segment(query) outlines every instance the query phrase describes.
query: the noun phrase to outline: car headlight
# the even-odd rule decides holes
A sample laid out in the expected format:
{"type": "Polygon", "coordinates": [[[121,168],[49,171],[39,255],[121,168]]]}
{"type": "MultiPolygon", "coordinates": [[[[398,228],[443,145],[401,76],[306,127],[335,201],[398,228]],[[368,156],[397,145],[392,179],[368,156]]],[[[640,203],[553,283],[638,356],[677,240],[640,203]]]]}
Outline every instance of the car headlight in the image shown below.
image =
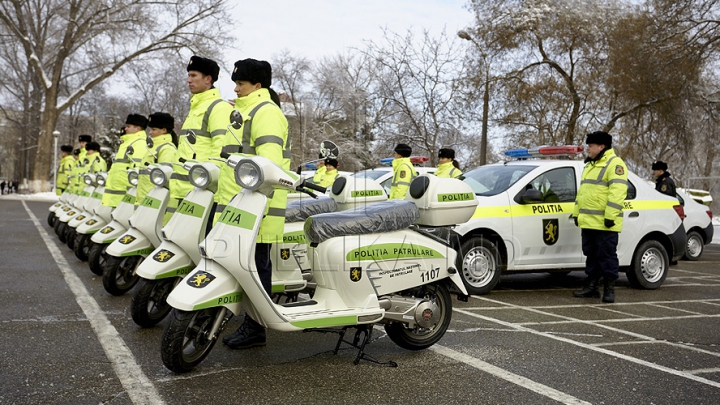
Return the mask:
{"type": "Polygon", "coordinates": [[[106,181],[105,175],[101,174],[97,174],[99,175],[96,175],[96,181],[100,186],[104,186],[106,181]]]}
{"type": "Polygon", "coordinates": [[[165,186],[168,180],[166,175],[165,175],[164,171],[159,168],[153,168],[150,172],[150,179],[152,183],[156,186],[162,187],[165,186]]]}
{"type": "Polygon", "coordinates": [[[138,172],[134,170],[128,172],[128,180],[131,185],[136,186],[138,183],[138,172]]]}
{"type": "Polygon", "coordinates": [[[87,185],[91,185],[93,184],[93,180],[92,175],[88,175],[90,174],[84,176],[84,183],[87,185]]]}
{"type": "Polygon", "coordinates": [[[188,174],[190,183],[194,186],[198,188],[205,189],[209,185],[210,181],[210,174],[208,170],[203,166],[198,164],[193,166],[190,170],[188,174]]]}
{"type": "Polygon", "coordinates": [[[235,179],[237,184],[246,189],[253,190],[257,190],[263,182],[263,176],[260,167],[254,162],[250,160],[242,160],[235,168],[235,179]]]}

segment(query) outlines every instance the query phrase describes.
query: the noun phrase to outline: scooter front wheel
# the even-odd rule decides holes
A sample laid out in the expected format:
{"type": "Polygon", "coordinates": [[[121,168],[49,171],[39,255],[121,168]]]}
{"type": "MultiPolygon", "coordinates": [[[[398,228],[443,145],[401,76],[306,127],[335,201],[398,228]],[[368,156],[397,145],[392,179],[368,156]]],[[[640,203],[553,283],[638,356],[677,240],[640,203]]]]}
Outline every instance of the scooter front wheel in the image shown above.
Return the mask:
{"type": "Polygon", "coordinates": [[[420,350],[428,348],[439,341],[448,329],[450,323],[452,312],[452,298],[447,288],[443,285],[426,285],[416,290],[412,290],[411,295],[417,298],[421,298],[426,300],[423,306],[422,317],[433,320],[432,324],[423,326],[417,325],[413,328],[409,328],[407,324],[400,322],[393,322],[385,325],[385,330],[389,338],[400,347],[410,350],[420,350]]]}
{"type": "Polygon", "coordinates": [[[54,228],[55,232],[59,239],[61,243],[66,243],[66,239],[65,239],[67,228],[67,222],[63,222],[58,219],[55,223],[54,228]]]}
{"type": "Polygon", "coordinates": [[[167,302],[167,298],[174,288],[182,278],[178,277],[174,277],[156,280],[151,280],[141,279],[131,302],[131,312],[132,318],[137,325],[147,328],[152,327],[156,325],[165,318],[172,308],[167,302]]]}
{"type": "Polygon", "coordinates": [[[75,243],[75,239],[77,234],[76,232],[76,228],[70,227],[69,224],[66,228],[65,234],[66,244],[70,250],[74,250],[75,243]]]}
{"type": "Polygon", "coordinates": [[[47,222],[50,227],[54,227],[55,222],[56,218],[55,213],[51,211],[48,215],[47,222]]]}
{"type": "Polygon", "coordinates": [[[117,296],[122,295],[134,287],[140,277],[136,274],[136,270],[144,258],[138,255],[122,257],[118,257],[109,255],[103,267],[103,285],[106,291],[111,294],[117,296]]]}
{"type": "Polygon", "coordinates": [[[90,239],[93,235],[76,233],[76,236],[73,250],[77,258],[82,261],[87,261],[88,259],[91,241],[90,239]]]}
{"type": "Polygon", "coordinates": [[[108,256],[106,252],[108,244],[101,244],[93,242],[90,240],[88,242],[90,246],[88,250],[88,264],[90,269],[92,273],[102,276],[103,274],[103,267],[106,260],[108,256]]]}
{"type": "Polygon", "coordinates": [[[223,307],[213,307],[196,311],[185,311],[173,309],[169,316],[169,320],[164,330],[161,343],[161,354],[164,365],[170,370],[176,373],[183,373],[191,371],[206,358],[217,341],[220,330],[213,334],[213,325],[219,321],[219,317],[224,316],[225,312],[223,307]]]}

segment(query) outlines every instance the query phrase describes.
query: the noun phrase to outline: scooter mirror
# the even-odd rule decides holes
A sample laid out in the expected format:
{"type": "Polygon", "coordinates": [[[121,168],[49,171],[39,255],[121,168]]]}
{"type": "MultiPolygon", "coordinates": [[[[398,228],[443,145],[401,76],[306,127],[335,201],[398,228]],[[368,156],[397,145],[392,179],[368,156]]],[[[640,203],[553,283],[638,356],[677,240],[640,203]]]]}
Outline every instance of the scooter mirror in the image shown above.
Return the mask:
{"type": "Polygon", "coordinates": [[[323,140],[320,145],[320,154],[325,158],[337,158],[339,154],[339,149],[337,145],[333,142],[328,140],[323,140]]]}
{"type": "Polygon", "coordinates": [[[237,110],[233,110],[230,114],[230,120],[231,126],[235,129],[240,129],[242,125],[243,119],[242,114],[237,110]]]}
{"type": "Polygon", "coordinates": [[[151,136],[147,136],[146,139],[146,143],[148,148],[153,148],[154,144],[154,142],[151,136]]]}

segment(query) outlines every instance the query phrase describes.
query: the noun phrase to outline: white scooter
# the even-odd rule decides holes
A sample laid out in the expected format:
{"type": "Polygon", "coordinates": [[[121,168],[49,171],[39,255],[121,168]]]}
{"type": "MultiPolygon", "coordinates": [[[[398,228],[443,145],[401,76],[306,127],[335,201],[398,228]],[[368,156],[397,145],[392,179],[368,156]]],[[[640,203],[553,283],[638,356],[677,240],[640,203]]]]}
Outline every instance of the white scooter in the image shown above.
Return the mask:
{"type": "MultiPolygon", "coordinates": [[[[90,200],[92,193],[95,189],[94,176],[83,175],[81,180],[85,185],[83,189],[76,197],[71,199],[68,206],[62,208],[62,210],[56,218],[54,222],[54,229],[60,241],[67,244],[72,232],[74,232],[74,229],[70,229],[69,222],[83,213],[85,204],[90,200]]],[[[71,237],[73,238],[71,243],[74,243],[74,235],[71,237]]],[[[69,245],[70,249],[72,249],[72,245],[69,245]]]]}
{"type": "Polygon", "coordinates": [[[308,255],[317,287],[312,300],[281,304],[275,304],[262,287],[254,263],[255,243],[268,198],[275,188],[326,190],[305,182],[302,177],[284,170],[266,158],[231,156],[227,163],[234,168],[236,180],[243,190],[231,200],[213,229],[200,246],[202,261],[169,295],[168,302],[174,308],[164,330],[161,346],[162,359],[167,368],[177,373],[190,371],[204,359],[212,348],[231,313],[239,314],[243,302],[248,315],[268,328],[283,331],[311,330],[338,333],[340,337],[336,349],[344,341],[359,349],[355,362],[364,359],[373,360],[363,352],[369,341],[373,323],[383,323],[390,339],[402,347],[413,350],[424,349],[438,342],[448,328],[452,312],[449,287],[456,288],[466,298],[467,293],[455,266],[456,252],[448,245],[418,229],[408,229],[418,218],[429,225],[465,222],[472,216],[477,202],[474,198],[460,205],[451,202],[435,214],[419,213],[418,208],[435,208],[439,193],[473,192],[466,183],[452,179],[440,179],[423,176],[411,190],[412,201],[391,201],[369,205],[358,210],[316,215],[305,221],[305,234],[310,244],[308,255]],[[347,328],[356,328],[355,339],[350,343],[343,339],[347,328]]]}
{"type": "Polygon", "coordinates": [[[76,257],[82,261],[87,261],[93,244],[91,240],[92,235],[103,228],[112,221],[112,207],[102,205],[101,203],[105,188],[105,183],[107,179],[107,172],[101,172],[96,175],[97,186],[91,197],[96,200],[91,212],[90,217],[80,224],[75,228],[76,237],[73,249],[76,257]]]}
{"type": "Polygon", "coordinates": [[[106,177],[106,173],[89,173],[84,176],[85,183],[92,187],[92,191],[90,191],[90,195],[85,201],[83,206],[77,208],[83,211],[78,215],[68,221],[68,229],[66,233],[66,244],[71,250],[75,251],[78,238],[77,228],[92,217],[96,208],[101,205],[102,197],[104,190],[104,182],[106,177]]]}

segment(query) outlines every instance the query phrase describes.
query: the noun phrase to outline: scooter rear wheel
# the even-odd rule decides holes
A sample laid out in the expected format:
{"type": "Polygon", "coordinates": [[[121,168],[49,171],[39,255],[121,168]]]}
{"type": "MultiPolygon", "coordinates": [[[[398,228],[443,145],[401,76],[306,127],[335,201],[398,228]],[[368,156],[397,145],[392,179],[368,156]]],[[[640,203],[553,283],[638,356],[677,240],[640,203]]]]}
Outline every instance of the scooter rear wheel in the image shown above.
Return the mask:
{"type": "Polygon", "coordinates": [[[91,239],[88,243],[91,245],[88,251],[88,264],[90,269],[92,273],[102,276],[103,274],[103,268],[104,264],[107,259],[107,255],[106,250],[109,245],[107,244],[101,244],[93,242],[91,239]]]}
{"type": "Polygon", "coordinates": [[[417,326],[414,328],[408,328],[406,324],[401,322],[395,322],[385,325],[385,330],[389,338],[399,346],[408,350],[422,350],[427,348],[438,342],[446,332],[449,326],[452,313],[452,298],[447,288],[443,285],[425,285],[417,290],[413,290],[411,295],[417,298],[424,298],[432,302],[438,309],[439,313],[439,317],[436,323],[432,327],[424,328],[417,326]]]}
{"type": "Polygon", "coordinates": [[[166,317],[172,308],[167,302],[167,298],[177,284],[183,278],[177,277],[155,280],[151,280],[141,279],[138,284],[138,288],[133,296],[131,304],[131,312],[132,318],[137,325],[147,328],[155,326],[166,317]]]}
{"type": "Polygon", "coordinates": [[[173,309],[169,316],[169,320],[164,330],[161,345],[161,354],[164,365],[170,370],[176,373],[185,373],[193,370],[210,352],[217,340],[219,332],[212,336],[212,327],[218,317],[223,315],[222,307],[213,307],[196,311],[185,311],[173,309]]]}
{"type": "Polygon", "coordinates": [[[137,268],[144,258],[138,255],[133,256],[119,257],[109,255],[103,267],[103,285],[106,291],[111,294],[117,296],[122,295],[134,287],[140,278],[136,273],[137,268]]]}

